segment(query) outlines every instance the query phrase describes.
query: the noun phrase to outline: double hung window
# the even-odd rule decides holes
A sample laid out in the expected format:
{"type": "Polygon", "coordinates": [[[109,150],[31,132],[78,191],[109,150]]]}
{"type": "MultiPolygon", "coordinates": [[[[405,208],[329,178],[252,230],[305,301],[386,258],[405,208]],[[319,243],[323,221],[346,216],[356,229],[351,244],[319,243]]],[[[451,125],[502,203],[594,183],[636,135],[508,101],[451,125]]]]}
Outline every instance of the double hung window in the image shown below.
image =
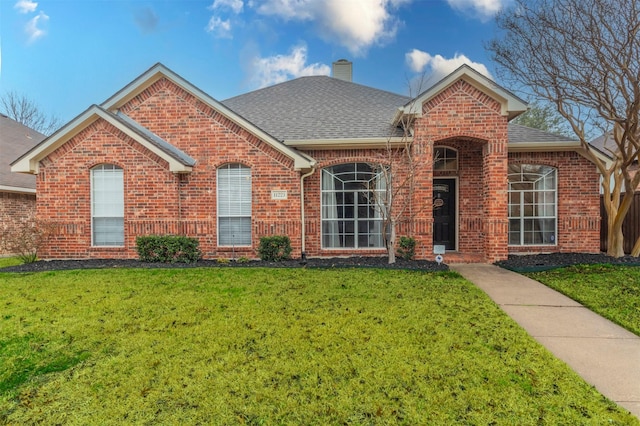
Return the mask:
{"type": "Polygon", "coordinates": [[[115,165],[109,164],[102,164],[91,169],[91,187],[92,199],[91,203],[92,213],[92,246],[124,246],[124,192],[123,169],[115,165]]]}
{"type": "Polygon", "coordinates": [[[251,178],[251,168],[239,164],[227,164],[217,169],[217,202],[218,234],[218,246],[251,246],[252,241],[251,224],[251,214],[252,206],[251,197],[252,193],[251,178]]]}

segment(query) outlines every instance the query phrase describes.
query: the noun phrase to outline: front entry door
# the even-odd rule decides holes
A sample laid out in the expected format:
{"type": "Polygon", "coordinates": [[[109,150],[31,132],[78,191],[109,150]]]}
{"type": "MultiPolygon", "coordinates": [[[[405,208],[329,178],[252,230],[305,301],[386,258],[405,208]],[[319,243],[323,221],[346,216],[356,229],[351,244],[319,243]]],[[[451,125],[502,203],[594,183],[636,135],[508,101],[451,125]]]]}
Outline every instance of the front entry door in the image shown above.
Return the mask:
{"type": "Polygon", "coordinates": [[[456,179],[433,179],[433,210],[434,222],[433,245],[444,245],[446,250],[456,250],[456,179]]]}

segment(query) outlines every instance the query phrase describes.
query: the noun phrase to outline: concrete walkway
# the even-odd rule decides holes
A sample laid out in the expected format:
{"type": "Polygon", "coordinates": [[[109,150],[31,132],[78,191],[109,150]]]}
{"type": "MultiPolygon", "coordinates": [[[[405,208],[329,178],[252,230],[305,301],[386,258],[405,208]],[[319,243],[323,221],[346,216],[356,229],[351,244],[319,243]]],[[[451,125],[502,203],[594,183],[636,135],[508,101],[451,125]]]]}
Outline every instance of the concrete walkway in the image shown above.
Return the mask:
{"type": "Polygon", "coordinates": [[[640,418],[640,337],[599,316],[571,299],[535,281],[516,273],[489,264],[451,264],[450,269],[459,273],[487,293],[501,308],[533,337],[569,366],[604,395],[640,418]]]}

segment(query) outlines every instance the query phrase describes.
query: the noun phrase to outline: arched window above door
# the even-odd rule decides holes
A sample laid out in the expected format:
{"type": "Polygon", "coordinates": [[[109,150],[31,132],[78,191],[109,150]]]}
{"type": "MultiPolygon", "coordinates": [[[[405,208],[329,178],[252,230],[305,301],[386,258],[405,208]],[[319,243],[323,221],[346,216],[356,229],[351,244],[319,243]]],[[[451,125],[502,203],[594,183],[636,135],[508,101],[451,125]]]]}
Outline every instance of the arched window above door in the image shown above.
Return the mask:
{"type": "Polygon", "coordinates": [[[434,149],[434,171],[458,171],[458,151],[452,148],[447,147],[443,146],[436,146],[434,149]]]}

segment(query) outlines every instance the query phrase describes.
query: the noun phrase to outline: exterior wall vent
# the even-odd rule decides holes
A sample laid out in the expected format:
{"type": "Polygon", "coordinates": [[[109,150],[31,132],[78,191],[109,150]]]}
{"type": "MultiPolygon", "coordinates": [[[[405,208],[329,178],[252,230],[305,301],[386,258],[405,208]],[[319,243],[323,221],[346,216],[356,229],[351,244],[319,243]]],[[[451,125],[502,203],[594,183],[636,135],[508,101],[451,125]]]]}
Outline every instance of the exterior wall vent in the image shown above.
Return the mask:
{"type": "Polygon", "coordinates": [[[333,78],[334,78],[350,82],[352,82],[352,62],[345,59],[340,59],[332,63],[332,74],[333,78]]]}

